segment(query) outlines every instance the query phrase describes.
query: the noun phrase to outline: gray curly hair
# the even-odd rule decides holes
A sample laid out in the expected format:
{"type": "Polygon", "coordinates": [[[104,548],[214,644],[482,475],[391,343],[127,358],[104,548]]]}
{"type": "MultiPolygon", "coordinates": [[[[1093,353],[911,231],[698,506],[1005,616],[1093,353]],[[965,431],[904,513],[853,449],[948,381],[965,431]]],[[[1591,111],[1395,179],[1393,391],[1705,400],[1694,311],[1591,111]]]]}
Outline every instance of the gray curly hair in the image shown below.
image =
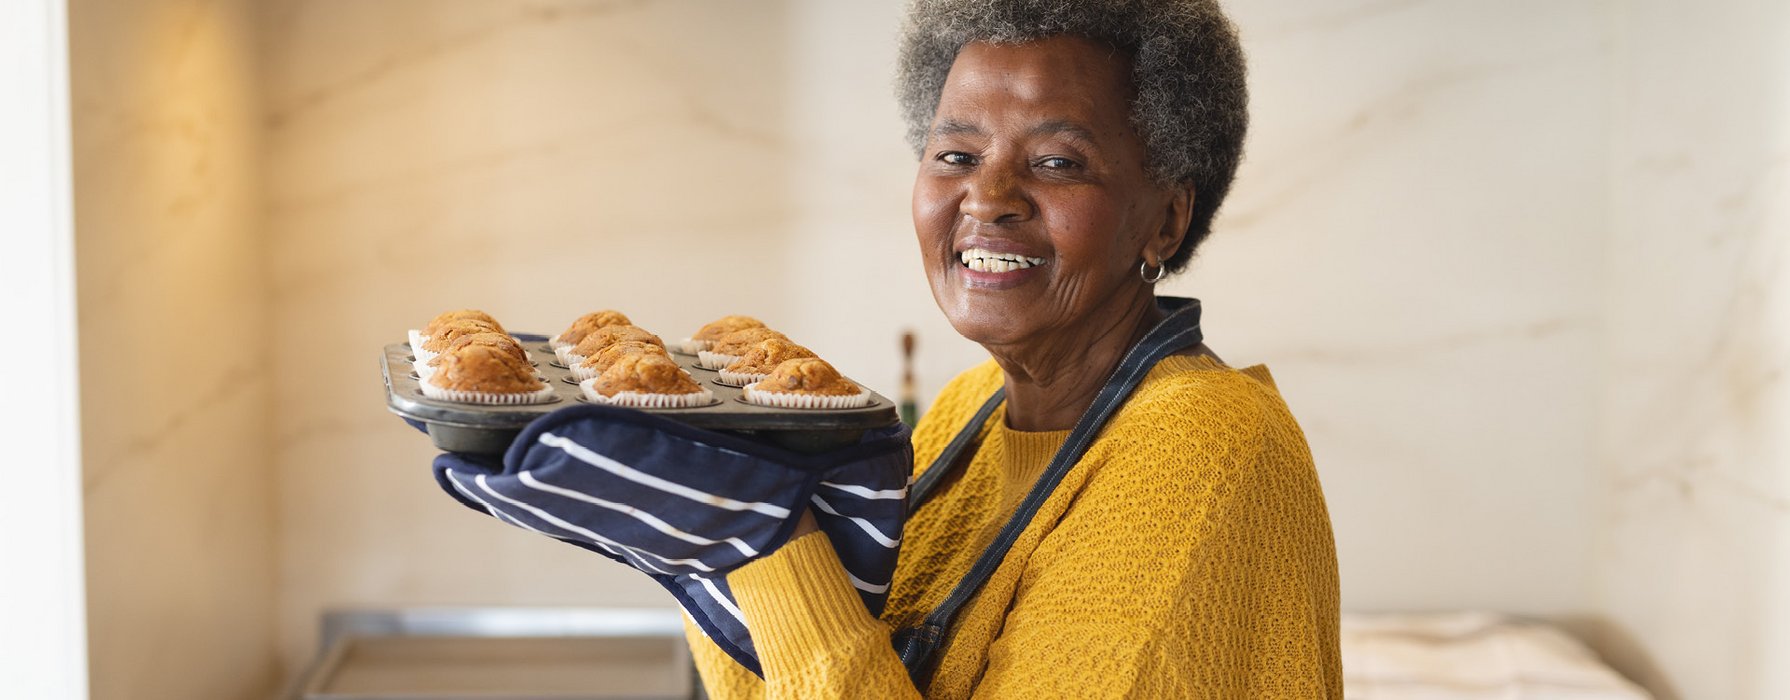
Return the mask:
{"type": "Polygon", "coordinates": [[[1245,59],[1235,30],[1216,0],[911,0],[902,32],[896,87],[911,147],[921,155],[946,79],[960,49],[971,42],[1018,43],[1069,34],[1104,43],[1131,55],[1135,95],[1130,118],[1147,148],[1151,176],[1162,184],[1192,184],[1196,196],[1187,234],[1179,248],[1163,263],[1171,273],[1183,270],[1209,230],[1240,163],[1248,121],[1245,59]]]}

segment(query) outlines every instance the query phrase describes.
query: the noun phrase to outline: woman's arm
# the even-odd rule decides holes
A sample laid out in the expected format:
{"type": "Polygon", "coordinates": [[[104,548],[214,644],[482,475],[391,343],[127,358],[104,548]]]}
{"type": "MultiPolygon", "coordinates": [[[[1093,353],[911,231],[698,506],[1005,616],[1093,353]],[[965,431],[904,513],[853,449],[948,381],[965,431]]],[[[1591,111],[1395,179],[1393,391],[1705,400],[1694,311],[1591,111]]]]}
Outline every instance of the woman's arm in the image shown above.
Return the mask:
{"type": "Polygon", "coordinates": [[[750,627],[765,674],[765,698],[920,698],[892,645],[890,627],[868,613],[824,532],[813,532],[792,540],[774,553],[730,573],[728,582],[750,627]]]}
{"type": "MultiPolygon", "coordinates": [[[[1340,668],[1336,656],[1336,586],[1334,553],[1326,512],[1307,448],[1291,419],[1277,404],[1255,418],[1220,427],[1183,415],[1150,416],[1151,431],[1140,444],[1111,441],[1095,470],[1069,510],[1032,553],[982,673],[971,682],[978,697],[1340,697],[1340,668]],[[1160,440],[1166,434],[1200,442],[1199,449],[1178,449],[1160,440]]],[[[890,629],[864,611],[823,535],[813,533],[737,571],[728,579],[751,626],[766,671],[766,697],[918,697],[890,643],[890,629]]]]}

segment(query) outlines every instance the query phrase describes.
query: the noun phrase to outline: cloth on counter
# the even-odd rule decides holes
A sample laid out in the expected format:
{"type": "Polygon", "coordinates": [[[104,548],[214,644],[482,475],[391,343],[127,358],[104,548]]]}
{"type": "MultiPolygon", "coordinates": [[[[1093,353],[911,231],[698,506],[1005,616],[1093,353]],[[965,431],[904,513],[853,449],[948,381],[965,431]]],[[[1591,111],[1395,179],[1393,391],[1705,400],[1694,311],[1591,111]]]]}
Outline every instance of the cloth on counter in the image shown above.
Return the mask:
{"type": "Polygon", "coordinates": [[[856,445],[822,454],[800,454],[745,439],[704,430],[635,410],[590,405],[566,408],[539,418],[522,432],[501,460],[448,452],[435,458],[434,473],[442,489],[466,506],[511,525],[576,545],[644,572],[670,590],[703,633],[739,664],[757,673],[760,667],[750,633],[724,575],[784,545],[802,512],[810,507],[869,613],[876,616],[884,607],[902,533],[912,449],[905,426],[867,432],[856,445]]]}
{"type": "Polygon", "coordinates": [[[1349,700],[1646,700],[1650,695],[1601,662],[1591,650],[1555,627],[1484,612],[1423,614],[1343,614],[1341,634],[1345,695],[1349,700]]]}

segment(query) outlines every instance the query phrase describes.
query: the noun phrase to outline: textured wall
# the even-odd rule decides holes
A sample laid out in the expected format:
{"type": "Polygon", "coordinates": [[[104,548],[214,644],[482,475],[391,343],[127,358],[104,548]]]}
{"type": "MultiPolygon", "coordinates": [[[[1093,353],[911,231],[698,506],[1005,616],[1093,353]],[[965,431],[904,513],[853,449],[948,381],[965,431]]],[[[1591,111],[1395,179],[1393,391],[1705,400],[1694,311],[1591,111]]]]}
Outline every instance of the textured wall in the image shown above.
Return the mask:
{"type": "MultiPolygon", "coordinates": [[[[271,2],[264,15],[278,471],[281,497],[281,629],[288,661],[308,653],[316,612],[326,605],[453,603],[665,605],[670,601],[637,576],[571,548],[489,523],[436,494],[426,475],[429,446],[383,412],[374,377],[376,348],[442,308],[480,304],[517,329],[551,330],[585,309],[614,306],[670,336],[725,312],[759,313],[885,392],[895,387],[896,327],[920,328],[925,392],[981,357],[939,318],[917,265],[907,207],[914,162],[902,143],[889,87],[899,9],[882,2],[362,2],[271,2]]],[[[1207,299],[1210,342],[1233,363],[1269,362],[1310,434],[1337,522],[1345,600],[1354,609],[1487,607],[1544,614],[1588,607],[1599,253],[1605,221],[1607,18],[1599,4],[1533,2],[1497,5],[1460,2],[1236,3],[1254,61],[1257,129],[1236,197],[1200,264],[1169,290],[1207,299]]]]}
{"type": "MultiPolygon", "coordinates": [[[[816,292],[803,270],[841,265],[802,248],[792,226],[811,199],[789,188],[832,142],[802,143],[790,137],[789,17],[778,3],[634,2],[272,2],[265,16],[268,100],[269,209],[278,425],[275,440],[282,504],[281,624],[288,661],[310,653],[318,610],[335,605],[488,604],[671,606],[670,597],[634,572],[574,548],[492,523],[443,497],[428,475],[430,444],[385,412],[377,378],[377,349],[446,308],[479,305],[515,329],[553,332],[584,311],[613,307],[671,338],[723,313],[757,313],[826,353],[843,341],[826,319],[803,316],[791,297],[816,292]]],[[[847,372],[876,369],[841,352],[847,372]]]]}
{"type": "Polygon", "coordinates": [[[272,481],[267,447],[270,387],[259,159],[260,126],[252,14],[246,2],[79,0],[70,4],[72,118],[92,697],[177,700],[261,697],[275,682],[272,481]]]}
{"type": "Polygon", "coordinates": [[[1601,241],[1606,222],[1607,14],[1600,3],[1532,1],[1493,3],[1465,1],[1230,3],[1252,61],[1253,134],[1245,164],[1219,227],[1190,274],[1170,286],[1206,300],[1208,340],[1229,362],[1269,362],[1312,445],[1335,523],[1345,607],[1356,610],[1422,610],[1479,607],[1535,614],[1574,612],[1588,605],[1595,382],[1601,241]]]}
{"type": "Polygon", "coordinates": [[[1620,640],[1681,698],[1790,698],[1790,545],[1790,258],[1790,4],[1739,0],[1691,5],[1662,1],[1626,3],[1617,15],[1623,74],[1618,82],[1612,200],[1615,225],[1608,247],[1608,324],[1601,456],[1604,535],[1599,548],[1598,603],[1613,620],[1620,640]]]}

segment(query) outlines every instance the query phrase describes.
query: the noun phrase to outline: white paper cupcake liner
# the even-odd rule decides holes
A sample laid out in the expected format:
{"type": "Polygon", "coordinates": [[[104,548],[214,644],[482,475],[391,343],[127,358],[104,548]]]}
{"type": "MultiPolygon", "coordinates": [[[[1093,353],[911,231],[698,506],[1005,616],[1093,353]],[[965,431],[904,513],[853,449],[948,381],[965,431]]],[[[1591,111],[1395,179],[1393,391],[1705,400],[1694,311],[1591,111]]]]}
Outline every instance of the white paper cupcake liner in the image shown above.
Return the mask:
{"type": "Polygon", "coordinates": [[[808,409],[839,409],[860,408],[870,405],[872,393],[867,389],[862,389],[857,395],[841,396],[827,396],[757,391],[755,382],[744,387],[741,395],[748,403],[783,408],[808,409]]]}
{"type": "Polygon", "coordinates": [[[417,329],[408,329],[407,334],[408,342],[413,351],[418,352],[422,352],[422,346],[425,338],[421,330],[417,329]]]}
{"type": "Polygon", "coordinates": [[[687,394],[651,394],[635,392],[620,392],[612,397],[602,395],[594,389],[595,377],[580,382],[579,387],[584,397],[593,403],[638,408],[690,408],[711,405],[718,402],[716,396],[706,388],[687,394]]]}
{"type": "Polygon", "coordinates": [[[700,350],[697,355],[699,366],[705,369],[720,370],[738,360],[741,356],[716,353],[709,350],[700,350]]]}
{"type": "Polygon", "coordinates": [[[737,372],[724,369],[718,371],[718,381],[729,386],[742,387],[769,378],[769,373],[757,373],[737,372]]]}
{"type": "Polygon", "coordinates": [[[601,372],[587,366],[582,361],[578,363],[570,365],[570,372],[574,378],[581,382],[587,380],[593,379],[601,374],[601,372]]]}
{"type": "Polygon", "coordinates": [[[568,345],[563,345],[554,349],[555,354],[561,365],[568,367],[573,367],[584,360],[584,356],[573,353],[574,346],[568,345]]]}
{"type": "Polygon", "coordinates": [[[672,349],[684,355],[697,355],[702,351],[707,350],[713,347],[715,341],[711,340],[698,340],[686,338],[673,344],[672,349]]]}
{"type": "Polygon", "coordinates": [[[475,404],[492,405],[522,405],[546,403],[554,399],[554,388],[548,385],[539,390],[526,393],[500,393],[465,391],[446,389],[425,381],[419,384],[425,397],[438,400],[475,404]]]}

